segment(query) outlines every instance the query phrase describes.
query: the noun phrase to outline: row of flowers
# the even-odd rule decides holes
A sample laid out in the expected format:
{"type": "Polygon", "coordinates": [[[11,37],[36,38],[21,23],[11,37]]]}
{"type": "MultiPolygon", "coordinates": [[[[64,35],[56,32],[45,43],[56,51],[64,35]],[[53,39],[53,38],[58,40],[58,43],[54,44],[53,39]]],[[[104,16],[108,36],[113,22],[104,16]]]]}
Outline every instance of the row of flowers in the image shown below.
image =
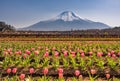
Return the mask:
{"type": "MultiPolygon", "coordinates": [[[[11,68],[13,69],[9,68],[6,70],[6,71],[9,77],[9,74],[14,73],[12,74],[17,74],[17,68],[11,68]]],[[[63,71],[65,71],[61,68],[59,68],[57,69],[58,73],[58,77],[62,79],[63,78],[64,78],[63,74],[64,76],[63,71]]],[[[75,70],[73,75],[75,75],[77,77],[83,77],[83,76],[80,71],[81,70],[75,70]]],[[[49,71],[49,69],[48,68],[44,68],[42,71],[45,77],[48,73],[49,71]]],[[[95,69],[91,69],[90,72],[90,76],[96,74],[96,70],[95,69]]],[[[23,73],[19,75],[19,77],[22,81],[23,79],[24,81],[26,74],[23,74],[23,73]]],[[[35,73],[35,69],[34,68],[31,68],[30,67],[29,72],[31,75],[35,73]]],[[[108,80],[110,78],[110,74],[108,73],[105,74],[105,75],[108,80]]],[[[88,73],[89,75],[89,72],[88,73]]]]}

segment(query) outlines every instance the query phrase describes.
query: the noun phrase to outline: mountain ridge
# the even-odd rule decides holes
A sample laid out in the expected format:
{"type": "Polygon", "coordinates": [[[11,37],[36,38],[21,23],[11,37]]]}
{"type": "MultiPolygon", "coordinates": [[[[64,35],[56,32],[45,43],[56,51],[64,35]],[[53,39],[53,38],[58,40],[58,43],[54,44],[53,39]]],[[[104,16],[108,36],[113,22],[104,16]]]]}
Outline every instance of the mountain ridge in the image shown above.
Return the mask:
{"type": "Polygon", "coordinates": [[[28,27],[22,28],[22,30],[26,30],[39,31],[37,30],[42,31],[64,31],[74,29],[78,30],[79,28],[79,30],[94,29],[102,29],[109,28],[111,27],[103,23],[99,22],[95,22],[87,19],[87,20],[81,18],[75,14],[71,11],[65,11],[63,12],[54,18],[44,21],[41,21],[32,25],[28,27]]]}

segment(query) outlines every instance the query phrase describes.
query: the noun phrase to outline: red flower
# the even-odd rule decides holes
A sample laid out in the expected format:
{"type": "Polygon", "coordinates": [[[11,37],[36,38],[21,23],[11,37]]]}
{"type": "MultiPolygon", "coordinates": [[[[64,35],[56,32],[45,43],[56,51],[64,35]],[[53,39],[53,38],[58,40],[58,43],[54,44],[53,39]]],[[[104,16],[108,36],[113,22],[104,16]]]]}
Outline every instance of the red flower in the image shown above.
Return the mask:
{"type": "Polygon", "coordinates": [[[25,76],[25,74],[22,74],[18,77],[22,80],[24,80],[25,76]]]}
{"type": "Polygon", "coordinates": [[[43,74],[46,75],[48,72],[48,68],[44,68],[43,70],[43,74]]]}
{"type": "Polygon", "coordinates": [[[58,71],[58,73],[63,73],[63,69],[61,68],[59,68],[58,71]]]}
{"type": "Polygon", "coordinates": [[[17,72],[17,68],[13,68],[12,73],[16,73],[17,72]]]}
{"type": "Polygon", "coordinates": [[[108,74],[105,74],[107,79],[111,78],[110,77],[110,74],[106,73],[108,74]]]}
{"type": "Polygon", "coordinates": [[[79,70],[75,70],[75,74],[74,72],[75,76],[79,76],[80,75],[80,71],[79,70]]]}
{"type": "Polygon", "coordinates": [[[96,72],[96,70],[94,69],[92,69],[90,70],[91,74],[95,74],[96,72]]]}
{"type": "Polygon", "coordinates": [[[34,68],[30,68],[29,70],[30,74],[33,74],[34,72],[34,68]]]}
{"type": "Polygon", "coordinates": [[[7,71],[8,74],[12,73],[11,72],[11,68],[8,68],[7,71]]]}

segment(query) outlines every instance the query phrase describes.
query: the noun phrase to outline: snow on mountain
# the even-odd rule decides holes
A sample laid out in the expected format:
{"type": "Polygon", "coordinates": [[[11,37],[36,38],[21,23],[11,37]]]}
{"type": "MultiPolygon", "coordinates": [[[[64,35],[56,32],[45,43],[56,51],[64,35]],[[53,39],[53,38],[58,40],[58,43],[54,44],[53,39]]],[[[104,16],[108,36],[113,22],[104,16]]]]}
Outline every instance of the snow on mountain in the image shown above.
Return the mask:
{"type": "Polygon", "coordinates": [[[64,21],[70,21],[77,20],[81,19],[72,12],[70,11],[66,11],[62,13],[53,19],[53,20],[57,20],[60,19],[64,21]]]}
{"type": "Polygon", "coordinates": [[[32,25],[28,27],[22,28],[22,30],[26,30],[39,31],[67,31],[72,29],[79,30],[94,29],[102,29],[109,28],[111,27],[103,23],[99,22],[95,22],[87,19],[83,19],[78,16],[72,12],[70,11],[66,11],[62,13],[55,17],[55,18],[44,21],[41,21],[32,25]]]}

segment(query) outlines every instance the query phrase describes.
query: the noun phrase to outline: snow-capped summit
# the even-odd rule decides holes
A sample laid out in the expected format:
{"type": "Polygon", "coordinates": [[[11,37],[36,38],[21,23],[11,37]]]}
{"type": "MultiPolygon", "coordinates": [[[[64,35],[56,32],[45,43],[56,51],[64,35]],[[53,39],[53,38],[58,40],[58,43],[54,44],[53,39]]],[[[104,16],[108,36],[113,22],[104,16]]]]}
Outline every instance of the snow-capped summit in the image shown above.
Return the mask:
{"type": "Polygon", "coordinates": [[[27,30],[40,31],[70,31],[71,29],[78,30],[94,29],[100,29],[109,28],[111,27],[103,23],[99,22],[95,22],[87,19],[83,19],[78,16],[72,12],[70,11],[66,11],[60,14],[54,18],[44,21],[41,21],[32,25],[28,27],[23,28],[23,30],[27,30]]]}
{"type": "Polygon", "coordinates": [[[66,12],[62,12],[61,14],[54,18],[54,20],[56,20],[60,19],[64,21],[70,21],[77,20],[81,19],[77,16],[71,11],[64,11],[66,12]]]}

